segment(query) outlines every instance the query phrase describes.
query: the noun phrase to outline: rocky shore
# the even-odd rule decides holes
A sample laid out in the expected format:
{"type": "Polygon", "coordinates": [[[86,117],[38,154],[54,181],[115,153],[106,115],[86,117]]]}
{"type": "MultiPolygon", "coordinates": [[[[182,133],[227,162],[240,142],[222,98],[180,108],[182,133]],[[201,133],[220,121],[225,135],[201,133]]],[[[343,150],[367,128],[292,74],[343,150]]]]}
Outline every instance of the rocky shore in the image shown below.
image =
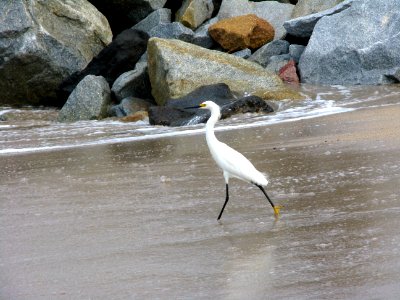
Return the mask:
{"type": "Polygon", "coordinates": [[[177,105],[179,99],[194,103],[206,99],[215,101],[224,107],[226,117],[234,113],[261,111],[271,112],[268,100],[298,99],[302,97],[295,86],[302,83],[351,85],[356,84],[386,84],[400,82],[400,0],[324,0],[259,1],[235,0],[190,0],[178,1],[156,0],[119,1],[75,0],[66,2],[59,0],[37,1],[16,0],[0,2],[0,105],[22,106],[27,105],[42,105],[60,107],[59,122],[68,122],[112,117],[135,121],[149,117],[151,124],[170,125],[174,126],[203,122],[207,119],[195,112],[185,111],[182,105],[177,105]]]}

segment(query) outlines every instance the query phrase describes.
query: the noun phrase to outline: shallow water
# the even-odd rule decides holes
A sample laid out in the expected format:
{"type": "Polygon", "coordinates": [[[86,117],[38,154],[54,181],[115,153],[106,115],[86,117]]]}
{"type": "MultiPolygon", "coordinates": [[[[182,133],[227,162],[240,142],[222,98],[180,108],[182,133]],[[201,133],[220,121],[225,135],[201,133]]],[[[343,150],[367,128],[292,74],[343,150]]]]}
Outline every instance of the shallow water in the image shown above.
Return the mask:
{"type": "Polygon", "coordinates": [[[221,172],[217,169],[209,156],[200,125],[193,128],[153,128],[143,124],[127,124],[109,121],[61,125],[48,121],[6,122],[0,133],[2,151],[0,155],[0,299],[317,299],[396,299],[400,293],[400,201],[400,181],[399,92],[396,87],[375,87],[378,91],[332,87],[324,92],[305,87],[305,92],[318,101],[299,103],[285,103],[275,115],[248,115],[221,122],[217,136],[249,157],[259,169],[268,173],[270,182],[267,190],[274,201],[285,206],[279,219],[274,218],[271,208],[257,188],[236,180],[231,181],[231,198],[220,223],[215,220],[224,200],[224,184],[221,172]]]}
{"type": "MultiPolygon", "coordinates": [[[[0,122],[0,155],[73,148],[90,146],[100,144],[109,144],[150,139],[157,139],[161,137],[195,134],[203,131],[204,125],[190,126],[178,128],[158,127],[150,126],[144,122],[132,123],[125,123],[113,120],[76,122],[68,124],[55,122],[57,111],[53,110],[12,109],[5,107],[0,107],[0,120],[12,111],[17,117],[9,117],[7,121],[0,122]]],[[[400,89],[397,85],[389,86],[362,87],[356,86],[351,88],[342,86],[318,87],[304,85],[301,91],[307,98],[303,101],[284,101],[271,103],[275,108],[276,112],[271,114],[251,114],[237,115],[227,120],[221,120],[217,130],[232,130],[242,128],[255,127],[294,121],[350,111],[362,107],[369,107],[395,104],[400,102],[400,89]]]]}

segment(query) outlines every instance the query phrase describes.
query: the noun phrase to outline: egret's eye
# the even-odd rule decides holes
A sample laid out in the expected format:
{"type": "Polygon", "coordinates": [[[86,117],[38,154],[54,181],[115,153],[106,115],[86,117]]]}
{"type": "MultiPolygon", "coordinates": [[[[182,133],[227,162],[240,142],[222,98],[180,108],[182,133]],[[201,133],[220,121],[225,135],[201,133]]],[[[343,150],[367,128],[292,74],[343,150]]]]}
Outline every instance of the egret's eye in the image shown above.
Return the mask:
{"type": "Polygon", "coordinates": [[[206,107],[206,104],[202,103],[198,106],[202,107],[206,107]]]}

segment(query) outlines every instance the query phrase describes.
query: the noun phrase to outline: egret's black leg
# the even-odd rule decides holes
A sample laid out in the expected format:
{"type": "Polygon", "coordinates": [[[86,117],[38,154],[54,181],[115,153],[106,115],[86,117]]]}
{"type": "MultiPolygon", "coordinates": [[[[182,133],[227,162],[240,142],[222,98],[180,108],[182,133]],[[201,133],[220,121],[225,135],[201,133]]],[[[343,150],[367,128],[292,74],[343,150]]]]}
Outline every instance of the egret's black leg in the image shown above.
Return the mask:
{"type": "Polygon", "coordinates": [[[263,193],[266,197],[273,208],[275,207],[275,206],[269,197],[264,189],[261,185],[255,184],[258,188],[260,188],[263,193]]]}
{"type": "Polygon", "coordinates": [[[219,220],[221,217],[227,203],[228,203],[229,197],[228,184],[226,184],[226,199],[221,211],[219,215],[217,220],[219,220]]]}

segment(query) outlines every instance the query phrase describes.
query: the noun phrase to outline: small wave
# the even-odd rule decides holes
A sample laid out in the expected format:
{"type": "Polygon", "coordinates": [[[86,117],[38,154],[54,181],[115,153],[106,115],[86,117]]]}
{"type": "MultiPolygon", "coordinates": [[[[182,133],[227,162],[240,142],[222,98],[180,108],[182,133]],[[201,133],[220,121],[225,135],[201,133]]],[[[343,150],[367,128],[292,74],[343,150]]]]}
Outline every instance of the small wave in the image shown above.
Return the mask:
{"type": "MultiPolygon", "coordinates": [[[[195,118],[184,127],[175,127],[151,126],[146,124],[126,123],[113,120],[97,121],[84,121],[66,124],[47,121],[43,121],[39,118],[33,121],[26,120],[22,122],[14,121],[0,123],[0,155],[8,155],[35,152],[58,150],[109,144],[131,142],[168,137],[199,134],[204,132],[204,124],[190,125],[199,122],[195,118]]],[[[269,114],[240,114],[224,120],[217,124],[217,131],[231,130],[272,125],[287,122],[292,122],[352,111],[361,108],[396,104],[400,103],[400,88],[393,86],[381,86],[367,87],[363,86],[347,87],[338,85],[325,87],[316,87],[308,85],[302,85],[302,93],[306,95],[306,99],[302,101],[290,100],[271,102],[277,112],[269,114]]],[[[15,110],[8,107],[0,107],[0,115],[15,110]]]]}
{"type": "MultiPolygon", "coordinates": [[[[61,150],[102,145],[131,142],[169,137],[190,135],[194,135],[204,133],[205,130],[202,124],[202,128],[190,126],[174,128],[167,127],[159,128],[138,128],[137,131],[142,133],[142,135],[125,137],[107,138],[103,138],[99,140],[79,143],[75,143],[47,146],[40,146],[17,148],[12,148],[0,149],[0,155],[21,154],[36,152],[54,151],[61,150]]],[[[304,108],[293,109],[272,115],[263,115],[258,121],[247,123],[240,122],[236,124],[231,124],[219,126],[216,127],[216,131],[223,131],[265,126],[278,123],[291,122],[323,116],[351,111],[355,109],[351,108],[331,107],[329,104],[328,106],[308,111],[304,108]]],[[[98,131],[99,128],[93,127],[94,132],[98,131]]],[[[119,122],[114,126],[118,129],[119,122]]]]}

